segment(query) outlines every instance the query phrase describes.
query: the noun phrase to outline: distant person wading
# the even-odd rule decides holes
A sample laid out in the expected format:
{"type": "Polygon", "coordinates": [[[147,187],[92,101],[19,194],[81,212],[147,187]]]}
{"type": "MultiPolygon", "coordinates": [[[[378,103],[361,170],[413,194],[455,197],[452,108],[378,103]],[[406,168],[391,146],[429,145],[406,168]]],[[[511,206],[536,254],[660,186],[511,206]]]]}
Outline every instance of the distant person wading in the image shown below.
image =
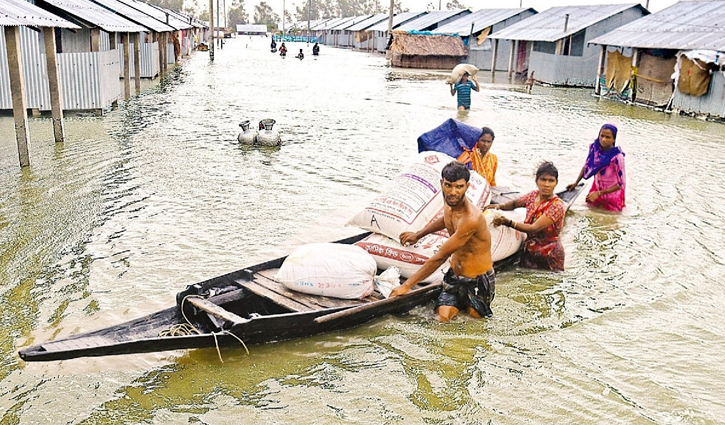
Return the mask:
{"type": "Polygon", "coordinates": [[[471,105],[471,90],[480,91],[480,86],[474,74],[469,81],[469,73],[464,73],[459,83],[454,84],[450,82],[450,90],[452,96],[458,93],[457,104],[458,110],[469,110],[471,105]]]}

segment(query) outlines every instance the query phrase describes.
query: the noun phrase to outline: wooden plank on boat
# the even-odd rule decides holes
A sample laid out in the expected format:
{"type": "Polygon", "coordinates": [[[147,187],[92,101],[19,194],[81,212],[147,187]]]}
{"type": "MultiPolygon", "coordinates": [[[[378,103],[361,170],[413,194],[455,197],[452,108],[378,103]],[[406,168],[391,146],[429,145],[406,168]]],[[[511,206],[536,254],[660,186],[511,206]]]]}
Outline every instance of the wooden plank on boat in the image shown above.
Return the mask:
{"type": "Polygon", "coordinates": [[[240,280],[242,279],[236,281],[236,283],[241,285],[246,289],[255,294],[261,297],[266,298],[281,306],[289,309],[292,311],[298,312],[313,311],[319,309],[307,305],[282,295],[260,284],[256,281],[240,280]]]}
{"type": "Polygon", "coordinates": [[[205,299],[196,297],[189,297],[185,300],[197,308],[206,312],[216,317],[234,324],[240,324],[250,321],[245,319],[205,299]]]}
{"type": "Polygon", "coordinates": [[[311,295],[293,291],[284,286],[282,283],[274,279],[277,269],[261,271],[256,274],[258,283],[279,294],[305,304],[316,309],[323,308],[332,308],[347,307],[376,301],[378,299],[372,296],[362,299],[342,299],[323,296],[311,295]]]}

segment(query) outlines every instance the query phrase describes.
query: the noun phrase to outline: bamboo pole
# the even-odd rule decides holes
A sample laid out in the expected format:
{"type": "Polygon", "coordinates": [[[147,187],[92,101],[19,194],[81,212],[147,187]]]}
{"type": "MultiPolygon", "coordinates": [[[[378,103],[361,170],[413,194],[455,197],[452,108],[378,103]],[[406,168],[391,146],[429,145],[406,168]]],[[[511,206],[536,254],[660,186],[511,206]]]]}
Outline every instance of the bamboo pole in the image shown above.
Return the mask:
{"type": "Polygon", "coordinates": [[[495,74],[497,57],[498,53],[499,43],[499,39],[494,39],[494,47],[493,45],[492,59],[491,74],[492,82],[495,78],[495,74]]]}
{"type": "Polygon", "coordinates": [[[601,95],[601,81],[600,83],[601,78],[604,73],[604,69],[606,50],[608,46],[602,44],[599,56],[597,71],[597,76],[595,84],[595,95],[601,95]]]}
{"type": "Polygon", "coordinates": [[[134,69],[135,91],[138,95],[141,91],[141,81],[140,52],[140,36],[139,32],[135,32],[133,37],[134,49],[134,69]]]}
{"type": "Polygon", "coordinates": [[[124,92],[125,100],[129,100],[130,96],[130,54],[129,37],[129,33],[125,32],[121,34],[123,47],[124,65],[123,73],[124,77],[124,92]]]}
{"type": "Polygon", "coordinates": [[[214,10],[214,0],[209,0],[209,18],[211,33],[211,37],[209,41],[209,45],[210,59],[212,62],[214,59],[214,52],[215,33],[214,10]]]}

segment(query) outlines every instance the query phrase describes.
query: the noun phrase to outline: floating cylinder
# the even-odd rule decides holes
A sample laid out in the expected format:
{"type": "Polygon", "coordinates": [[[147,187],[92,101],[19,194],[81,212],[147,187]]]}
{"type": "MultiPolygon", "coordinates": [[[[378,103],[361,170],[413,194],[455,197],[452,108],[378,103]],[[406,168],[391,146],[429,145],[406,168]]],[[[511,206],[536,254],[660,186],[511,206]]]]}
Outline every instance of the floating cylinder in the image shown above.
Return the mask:
{"type": "Polygon", "coordinates": [[[273,129],[273,127],[276,122],[274,119],[264,119],[260,121],[260,131],[257,136],[257,144],[265,146],[279,146],[281,143],[281,138],[279,134],[280,133],[273,129]]]}
{"type": "Polygon", "coordinates": [[[243,144],[252,145],[256,142],[257,136],[257,132],[250,129],[250,120],[245,120],[238,125],[242,128],[242,132],[238,134],[238,141],[243,144]]]}

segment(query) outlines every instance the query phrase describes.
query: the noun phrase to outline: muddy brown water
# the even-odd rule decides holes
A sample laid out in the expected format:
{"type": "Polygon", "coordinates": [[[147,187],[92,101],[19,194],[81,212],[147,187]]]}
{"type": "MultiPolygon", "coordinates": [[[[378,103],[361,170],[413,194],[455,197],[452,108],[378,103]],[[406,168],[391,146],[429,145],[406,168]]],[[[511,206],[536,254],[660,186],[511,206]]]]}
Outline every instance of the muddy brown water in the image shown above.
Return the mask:
{"type": "MultiPolygon", "coordinates": [[[[323,47],[320,58],[282,59],[268,52],[266,39],[239,38],[228,42],[212,64],[199,52],[168,78],[104,117],[69,117],[66,144],[54,145],[48,119],[31,119],[31,168],[19,170],[11,117],[0,118],[0,424],[341,423],[515,424],[528,423],[660,423],[715,424],[725,419],[724,321],[725,222],[721,209],[725,202],[725,126],[594,99],[589,90],[535,88],[530,96],[517,87],[483,81],[482,93],[474,93],[471,112],[458,113],[440,72],[388,69],[382,56],[323,47]],[[368,199],[375,195],[417,150],[416,137],[451,117],[476,125],[490,125],[497,132],[492,151],[499,156],[498,183],[525,190],[534,189],[533,170],[543,158],[559,166],[561,187],[575,179],[600,124],[612,121],[620,127],[618,142],[627,154],[627,208],[621,215],[589,210],[580,198],[567,216],[562,236],[566,250],[566,272],[555,274],[514,268],[499,273],[493,319],[476,321],[463,317],[446,326],[434,322],[430,304],[403,316],[383,318],[355,329],[266,345],[221,349],[222,363],[213,349],[35,363],[22,363],[16,350],[34,343],[114,324],[169,306],[180,287],[283,254],[300,243],[332,240],[357,232],[343,224],[368,199]],[[285,143],[280,149],[249,148],[237,144],[238,122],[273,117],[285,143]]],[[[312,47],[291,42],[290,51],[312,47]]]]}

